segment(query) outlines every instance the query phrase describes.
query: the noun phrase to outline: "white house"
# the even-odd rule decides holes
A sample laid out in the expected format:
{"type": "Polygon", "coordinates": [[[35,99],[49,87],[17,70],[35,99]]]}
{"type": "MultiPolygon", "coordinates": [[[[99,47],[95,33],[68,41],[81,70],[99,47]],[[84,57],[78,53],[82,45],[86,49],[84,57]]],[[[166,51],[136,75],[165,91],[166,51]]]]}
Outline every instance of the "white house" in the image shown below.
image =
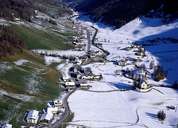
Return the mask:
{"type": "Polygon", "coordinates": [[[46,111],[48,112],[43,113],[40,119],[40,121],[49,122],[52,120],[54,115],[53,114],[51,111],[46,111]]]}
{"type": "Polygon", "coordinates": [[[55,100],[50,102],[46,105],[49,107],[56,107],[61,108],[63,105],[62,100],[55,100]]]}
{"type": "Polygon", "coordinates": [[[54,100],[53,102],[55,107],[59,107],[63,106],[62,100],[54,100]]]}
{"type": "Polygon", "coordinates": [[[94,76],[82,76],[82,79],[89,80],[93,80],[94,78],[94,76]]]}
{"type": "Polygon", "coordinates": [[[39,117],[39,111],[35,110],[33,110],[29,112],[26,119],[27,121],[27,123],[32,124],[37,124],[39,117]]]}
{"type": "Polygon", "coordinates": [[[2,128],[12,128],[12,125],[7,123],[3,125],[2,128]]]}
{"type": "Polygon", "coordinates": [[[132,78],[135,80],[142,79],[146,79],[147,75],[147,72],[142,68],[141,69],[137,69],[132,72],[133,74],[132,78]]]}
{"type": "Polygon", "coordinates": [[[151,90],[151,86],[145,81],[144,80],[140,80],[135,83],[136,89],[138,91],[143,92],[147,92],[151,90]]]}
{"type": "Polygon", "coordinates": [[[148,86],[147,82],[144,81],[140,83],[140,89],[148,89],[149,85],[148,86]]]}
{"type": "Polygon", "coordinates": [[[59,112],[59,108],[57,107],[47,107],[46,113],[47,111],[47,113],[51,113],[55,114],[59,112]]]}
{"type": "Polygon", "coordinates": [[[65,86],[75,86],[77,84],[73,81],[69,81],[71,82],[65,82],[65,86]]]}

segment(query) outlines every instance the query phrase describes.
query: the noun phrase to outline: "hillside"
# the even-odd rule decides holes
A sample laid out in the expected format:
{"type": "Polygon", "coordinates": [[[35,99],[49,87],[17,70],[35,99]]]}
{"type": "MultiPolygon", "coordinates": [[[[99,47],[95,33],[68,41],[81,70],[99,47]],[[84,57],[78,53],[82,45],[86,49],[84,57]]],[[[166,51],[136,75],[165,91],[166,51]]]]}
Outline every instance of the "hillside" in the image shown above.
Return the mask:
{"type": "MultiPolygon", "coordinates": [[[[109,24],[119,27],[127,23],[137,17],[146,14],[152,10],[154,10],[160,13],[164,13],[166,15],[170,14],[175,16],[176,18],[178,15],[178,4],[177,0],[170,0],[172,1],[164,0],[139,0],[102,0],[98,1],[94,0],[80,0],[76,1],[72,0],[63,0],[66,2],[77,10],[81,12],[83,12],[95,21],[100,21],[109,24]]],[[[156,14],[156,12],[153,13],[156,14]]]]}
{"type": "MultiPolygon", "coordinates": [[[[0,38],[1,44],[0,42],[0,47],[1,51],[0,52],[0,56],[5,56],[14,54],[24,48],[29,49],[44,49],[42,48],[49,49],[67,49],[67,47],[71,47],[70,45],[66,44],[63,43],[66,42],[71,38],[65,37],[65,34],[69,36],[72,36],[72,32],[68,32],[64,33],[56,34],[55,35],[53,31],[46,31],[39,29],[35,28],[32,26],[18,25],[14,25],[5,21],[8,25],[9,26],[4,25],[0,26],[1,27],[0,32],[1,33],[0,38]]],[[[57,24],[55,20],[53,20],[53,17],[58,17],[64,15],[70,15],[71,11],[64,6],[60,4],[56,4],[55,0],[51,1],[47,0],[43,1],[39,0],[32,1],[34,0],[8,0],[4,2],[0,1],[0,6],[2,10],[1,9],[0,18],[2,18],[11,21],[28,21],[33,22],[34,20],[38,22],[40,22],[40,20],[35,12],[37,10],[50,16],[45,19],[47,20],[42,22],[45,24],[47,22],[55,27],[57,24]]]]}
{"type": "Polygon", "coordinates": [[[5,0],[0,0],[0,4],[1,2],[0,6],[1,10],[0,17],[8,18],[9,19],[13,19],[15,17],[21,17],[23,19],[30,21],[31,16],[34,14],[33,6],[32,1],[28,0],[9,0],[3,1],[5,0]]]}
{"type": "Polygon", "coordinates": [[[71,21],[67,20],[68,19],[63,17],[71,14],[71,10],[62,5],[54,0],[55,1],[47,0],[44,1],[40,0],[0,0],[0,9],[1,7],[0,16],[0,110],[0,128],[2,122],[7,122],[12,124],[14,128],[19,128],[24,122],[24,116],[27,111],[32,109],[41,110],[46,107],[46,103],[51,100],[58,98],[62,90],[58,85],[60,75],[60,71],[56,70],[56,64],[51,65],[47,65],[43,57],[32,52],[32,50],[38,49],[53,50],[66,50],[74,47],[71,42],[72,38],[75,33],[73,30],[71,21]]]}
{"type": "Polygon", "coordinates": [[[5,124],[12,125],[13,128],[27,127],[44,128],[61,128],[65,127],[72,128],[77,127],[104,128],[111,127],[140,128],[144,127],[148,128],[170,128],[178,126],[178,113],[177,109],[178,93],[177,94],[178,82],[177,75],[178,71],[176,67],[178,63],[177,55],[178,51],[178,23],[177,19],[178,13],[177,8],[178,4],[177,0],[168,1],[164,0],[71,0],[0,0],[0,102],[0,128],[5,124]],[[79,14],[71,9],[68,5],[79,11],[79,14]],[[90,21],[86,21],[82,16],[86,16],[90,21]],[[101,22],[105,24],[103,28],[101,22]],[[160,112],[165,115],[159,115],[160,112]],[[66,7],[63,2],[67,3],[66,7]]]}

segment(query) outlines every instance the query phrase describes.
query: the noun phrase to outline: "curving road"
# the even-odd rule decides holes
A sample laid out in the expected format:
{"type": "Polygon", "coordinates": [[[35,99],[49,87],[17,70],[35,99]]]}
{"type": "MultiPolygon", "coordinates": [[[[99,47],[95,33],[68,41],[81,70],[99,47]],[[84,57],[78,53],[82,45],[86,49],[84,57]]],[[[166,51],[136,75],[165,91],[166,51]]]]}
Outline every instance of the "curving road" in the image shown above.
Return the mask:
{"type": "Polygon", "coordinates": [[[68,104],[68,99],[72,93],[73,93],[78,89],[76,88],[70,92],[64,97],[63,101],[63,105],[65,109],[64,113],[62,114],[59,120],[55,121],[56,122],[52,124],[51,122],[47,125],[44,124],[43,126],[42,123],[39,127],[38,125],[37,128],[58,128],[62,127],[63,124],[67,124],[65,122],[67,118],[69,118],[71,116],[71,112],[70,108],[68,104]]]}
{"type": "Polygon", "coordinates": [[[68,99],[72,93],[74,93],[77,89],[76,87],[75,89],[68,93],[63,100],[63,105],[65,109],[65,110],[60,119],[55,122],[54,124],[50,124],[50,128],[57,128],[61,127],[67,118],[70,117],[71,113],[71,111],[68,103],[68,99]]]}
{"type": "Polygon", "coordinates": [[[92,45],[93,45],[102,51],[106,54],[107,57],[110,53],[104,49],[97,46],[95,42],[96,37],[98,33],[98,29],[93,26],[89,26],[95,30],[95,32],[92,39],[92,45]]]}

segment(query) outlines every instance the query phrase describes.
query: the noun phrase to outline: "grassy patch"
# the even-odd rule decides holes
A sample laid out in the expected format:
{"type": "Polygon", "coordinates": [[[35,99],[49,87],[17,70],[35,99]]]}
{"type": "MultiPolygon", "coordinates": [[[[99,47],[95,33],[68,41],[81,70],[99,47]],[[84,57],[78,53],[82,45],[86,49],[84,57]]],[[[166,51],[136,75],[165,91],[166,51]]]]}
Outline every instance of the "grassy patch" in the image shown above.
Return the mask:
{"type": "Polygon", "coordinates": [[[13,109],[15,105],[16,107],[17,103],[17,102],[11,100],[5,97],[3,97],[1,98],[0,96],[0,111],[1,109],[0,114],[0,119],[1,121],[6,120],[10,117],[9,116],[11,117],[11,115],[9,114],[13,113],[13,109]]]}
{"type": "Polygon", "coordinates": [[[67,14],[70,15],[72,15],[72,12],[69,8],[65,7],[61,4],[55,4],[57,3],[52,0],[35,0],[34,2],[34,6],[35,4],[36,8],[41,9],[39,10],[53,17],[58,16],[63,16],[67,14]]]}
{"type": "Polygon", "coordinates": [[[40,98],[49,99],[56,98],[59,94],[59,90],[60,92],[57,82],[58,82],[59,74],[56,70],[50,67],[47,67],[43,65],[40,66],[33,63],[28,63],[21,66],[17,66],[14,64],[10,65],[12,66],[12,69],[8,70],[5,72],[0,74],[0,87],[8,91],[16,93],[27,94],[35,96],[39,96],[40,98]]]}
{"type": "Polygon", "coordinates": [[[41,97],[49,99],[53,99],[57,97],[55,96],[58,96],[60,91],[59,87],[57,83],[59,78],[59,73],[55,70],[51,68],[48,68],[46,73],[41,75],[42,80],[46,82],[42,84],[41,85],[41,89],[40,87],[41,91],[40,89],[41,93],[41,97]]]}
{"type": "Polygon", "coordinates": [[[0,74],[0,88],[12,93],[20,93],[28,95],[32,95],[28,92],[31,91],[27,89],[27,86],[25,82],[24,77],[28,76],[35,72],[36,68],[41,69],[43,71],[39,73],[35,79],[39,79],[40,83],[41,84],[37,84],[37,88],[40,89],[38,93],[33,95],[34,97],[32,101],[26,102],[19,101],[11,98],[5,97],[9,99],[7,100],[6,101],[3,97],[0,101],[0,120],[4,121],[9,120],[13,124],[14,128],[19,128],[21,124],[25,123],[23,121],[24,115],[27,110],[30,110],[35,109],[41,111],[44,107],[45,109],[47,101],[54,99],[58,97],[60,93],[60,90],[57,83],[59,76],[59,75],[58,71],[57,71],[51,67],[46,67],[43,65],[39,66],[33,63],[32,64],[28,63],[22,66],[15,66],[10,70],[4,73],[0,74]]]}
{"type": "Polygon", "coordinates": [[[15,67],[11,70],[6,71],[8,72],[2,73],[0,75],[0,80],[5,82],[1,82],[3,83],[7,83],[7,85],[11,86],[14,90],[15,92],[20,93],[25,93],[25,84],[24,77],[31,74],[30,73],[30,72],[24,70],[20,68],[15,68],[15,67]]]}
{"type": "Polygon", "coordinates": [[[5,57],[1,57],[0,60],[0,62],[7,61],[8,62],[12,62],[16,61],[20,59],[25,59],[29,60],[33,62],[35,62],[39,64],[43,64],[44,62],[43,58],[38,55],[36,55],[29,51],[24,49],[23,52],[19,52],[14,55],[9,56],[5,57]]]}
{"type": "Polygon", "coordinates": [[[19,37],[23,40],[26,45],[27,48],[30,49],[46,49],[50,50],[59,49],[68,49],[72,47],[72,45],[65,43],[67,41],[63,38],[61,38],[61,35],[57,35],[49,32],[47,32],[33,28],[29,28],[24,26],[16,25],[12,25],[12,27],[17,33],[19,37]]]}

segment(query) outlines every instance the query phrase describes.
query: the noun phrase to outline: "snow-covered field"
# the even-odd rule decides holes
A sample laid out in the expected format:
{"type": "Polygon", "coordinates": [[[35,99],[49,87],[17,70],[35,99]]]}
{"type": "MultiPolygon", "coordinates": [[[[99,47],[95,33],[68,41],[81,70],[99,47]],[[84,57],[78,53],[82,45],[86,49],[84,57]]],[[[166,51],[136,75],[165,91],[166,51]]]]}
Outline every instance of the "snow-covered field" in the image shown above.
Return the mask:
{"type": "MultiPolygon", "coordinates": [[[[74,113],[74,118],[69,127],[74,127],[79,125],[94,128],[116,128],[121,127],[125,128],[129,127],[136,128],[140,128],[144,127],[148,128],[176,128],[178,123],[178,111],[174,110],[169,110],[165,107],[171,105],[178,106],[178,92],[172,89],[168,88],[159,87],[155,87],[149,92],[145,93],[141,93],[134,90],[129,90],[132,85],[132,81],[122,76],[115,75],[115,71],[123,69],[123,67],[112,65],[114,64],[109,62],[104,64],[102,63],[97,63],[86,65],[92,68],[93,72],[97,74],[100,73],[103,75],[103,80],[96,82],[91,82],[92,87],[89,91],[85,91],[79,90],[72,94],[68,101],[71,109],[74,113]],[[160,122],[156,117],[158,111],[164,110],[167,116],[164,122],[160,122]],[[117,88],[122,89],[128,89],[128,91],[116,91],[117,88]]],[[[98,42],[103,44],[104,49],[110,52],[110,54],[107,59],[109,60],[126,58],[128,57],[137,59],[141,59],[141,63],[145,63],[147,66],[152,60],[156,63],[160,63],[166,70],[171,69],[170,73],[168,75],[168,80],[161,81],[160,84],[163,83],[171,84],[174,80],[178,79],[178,72],[176,68],[176,64],[178,64],[178,58],[175,54],[178,52],[167,52],[166,54],[166,49],[176,51],[178,51],[178,44],[162,44],[164,45],[146,47],[146,57],[140,58],[135,55],[133,51],[121,50],[129,46],[133,43],[131,42],[140,41],[144,41],[152,39],[161,38],[173,38],[177,39],[178,30],[178,22],[173,23],[165,25],[160,23],[162,22],[158,19],[137,18],[121,28],[116,30],[112,30],[109,28],[101,28],[96,25],[94,26],[100,30],[97,36],[98,42]],[[159,51],[165,53],[160,56],[154,53],[159,51]],[[166,60],[164,59],[172,59],[172,61],[166,60]]],[[[92,25],[92,23],[80,21],[84,26],[92,25]]],[[[126,67],[127,68],[132,67],[132,64],[126,67]]]]}
{"type": "Polygon", "coordinates": [[[74,120],[73,120],[72,124],[82,125],[94,128],[97,127],[103,128],[106,127],[130,127],[137,128],[149,126],[147,127],[152,128],[158,127],[161,128],[172,128],[168,125],[175,125],[178,120],[178,112],[170,110],[166,110],[166,105],[178,105],[177,101],[178,97],[177,92],[171,89],[158,88],[162,93],[155,90],[147,93],[142,93],[135,91],[129,90],[131,91],[114,91],[118,88],[120,89],[125,88],[129,89],[131,85],[131,81],[123,77],[113,75],[114,69],[118,69],[110,64],[112,63],[108,63],[104,65],[100,64],[94,64],[90,66],[95,70],[95,73],[103,73],[104,79],[100,82],[91,82],[92,87],[90,90],[99,92],[89,92],[80,90],[76,92],[70,97],[69,102],[71,109],[75,114],[74,120]],[[162,124],[156,117],[156,115],[159,110],[165,110],[167,115],[166,121],[162,124]]]}

